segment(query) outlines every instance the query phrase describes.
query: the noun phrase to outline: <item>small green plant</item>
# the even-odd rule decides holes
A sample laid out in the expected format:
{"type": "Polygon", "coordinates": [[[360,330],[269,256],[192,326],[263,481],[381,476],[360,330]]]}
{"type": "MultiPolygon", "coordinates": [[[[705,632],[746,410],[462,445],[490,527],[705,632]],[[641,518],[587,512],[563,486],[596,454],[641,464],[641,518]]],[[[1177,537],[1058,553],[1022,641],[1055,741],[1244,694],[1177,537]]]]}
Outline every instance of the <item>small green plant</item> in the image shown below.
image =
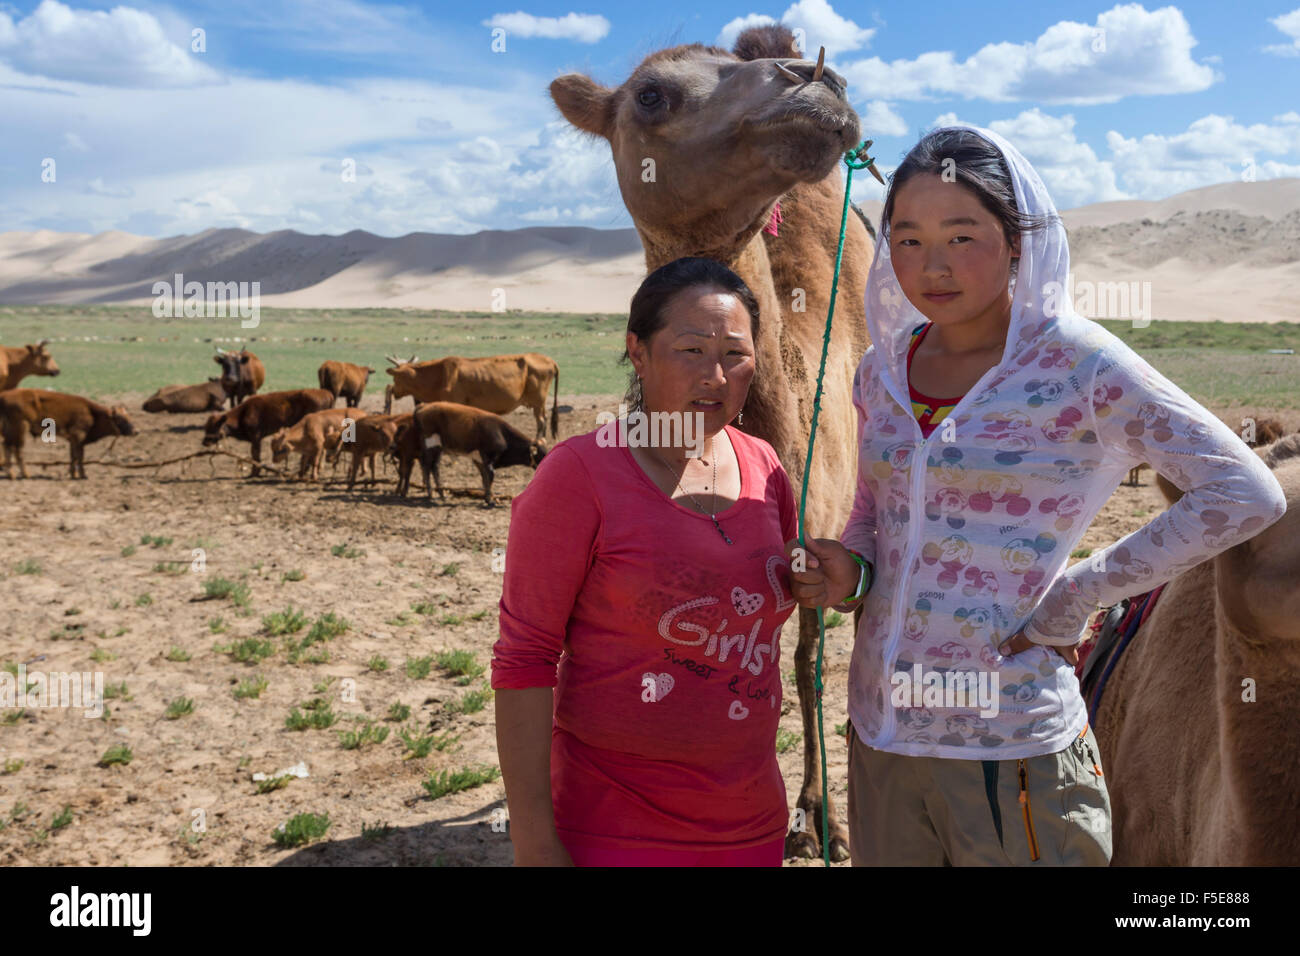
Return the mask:
{"type": "Polygon", "coordinates": [[[263,794],[285,788],[295,777],[291,774],[286,774],[280,776],[268,778],[257,782],[256,791],[257,794],[263,794]]]}
{"type": "Polygon", "coordinates": [[[6,712],[0,712],[0,726],[13,726],[26,715],[25,709],[11,709],[6,712]]]}
{"type": "Polygon", "coordinates": [[[16,677],[18,674],[18,664],[13,661],[7,661],[2,665],[0,665],[0,669],[7,672],[16,677]]]}
{"type": "Polygon", "coordinates": [[[191,660],[191,655],[186,651],[175,645],[173,645],[165,656],[165,659],[172,662],[186,662],[191,660]]]}
{"type": "Polygon", "coordinates": [[[252,678],[246,679],[239,683],[233,692],[233,696],[237,699],[257,699],[268,686],[268,680],[259,674],[252,678]]]}
{"type": "Polygon", "coordinates": [[[334,676],[327,676],[313,685],[313,693],[318,694],[326,694],[338,678],[334,676]]]}
{"type": "Polygon", "coordinates": [[[404,610],[394,617],[385,621],[389,626],[398,627],[408,626],[416,622],[404,610]]]}
{"type": "Polygon", "coordinates": [[[422,679],[428,676],[432,668],[434,658],[430,656],[426,656],[407,660],[405,664],[405,671],[407,676],[413,679],[422,679]]]}
{"type": "Polygon", "coordinates": [[[351,625],[347,620],[337,616],[332,611],[319,616],[313,624],[308,636],[313,642],[331,639],[344,633],[350,629],[351,625]]]}
{"type": "Polygon", "coordinates": [[[832,610],[826,614],[824,620],[826,629],[836,628],[842,625],[848,620],[847,616],[836,611],[832,610]]]}
{"type": "Polygon", "coordinates": [[[303,731],[310,729],[327,729],[337,722],[339,718],[330,708],[327,703],[312,707],[318,701],[313,701],[303,705],[304,709],[308,710],[307,714],[302,714],[297,707],[293,707],[285,723],[286,728],[290,730],[303,731]]]}
{"type": "Polygon", "coordinates": [[[172,544],[173,539],[170,537],[145,535],[141,536],[140,545],[149,545],[156,548],[172,544]]]}
{"type": "Polygon", "coordinates": [[[192,699],[183,697],[173,700],[167,707],[164,714],[165,718],[171,720],[175,720],[192,713],[194,709],[194,703],[192,699]]]}
{"type": "Polygon", "coordinates": [[[32,559],[24,559],[13,566],[14,572],[23,575],[38,575],[43,573],[43,569],[39,562],[32,559]]]}
{"type": "Polygon", "coordinates": [[[844,737],[847,733],[848,724],[846,723],[839,724],[834,727],[834,734],[839,737],[844,737]]]}
{"type": "Polygon", "coordinates": [[[438,605],[430,601],[423,601],[415,603],[411,606],[411,610],[420,615],[428,616],[437,613],[438,605]]]}
{"type": "Polygon", "coordinates": [[[458,571],[460,567],[460,562],[452,562],[443,566],[443,567],[440,573],[441,576],[454,576],[458,571]]]}
{"type": "Polygon", "coordinates": [[[496,780],[501,775],[498,767],[483,766],[478,768],[466,768],[450,773],[446,770],[431,775],[421,784],[431,799],[438,799],[446,795],[470,789],[496,780]]]}
{"type": "Polygon", "coordinates": [[[61,811],[53,817],[49,828],[51,831],[60,829],[69,825],[72,823],[73,817],[70,806],[65,805],[62,811],[61,811]]]}
{"type": "Polygon", "coordinates": [[[183,573],[187,570],[189,566],[188,562],[180,561],[166,561],[154,563],[152,570],[157,573],[162,573],[174,575],[178,575],[183,573]]]}
{"type": "Polygon", "coordinates": [[[226,633],[229,629],[229,626],[222,617],[219,616],[208,619],[207,625],[211,633],[216,634],[226,633]]]}
{"type": "Polygon", "coordinates": [[[142,593],[135,598],[134,604],[139,607],[151,606],[153,604],[153,600],[150,594],[146,593],[142,593]]]}
{"type": "Polygon", "coordinates": [[[400,722],[405,721],[410,715],[411,709],[408,705],[398,702],[394,702],[390,707],[385,719],[389,721],[400,722]]]}
{"type": "Polygon", "coordinates": [[[449,613],[444,615],[439,619],[439,623],[445,626],[457,626],[464,622],[462,617],[449,613]]]}
{"type": "Polygon", "coordinates": [[[353,548],[345,544],[340,544],[331,547],[330,551],[333,556],[351,559],[361,557],[366,553],[362,550],[353,548]]]}
{"type": "Polygon", "coordinates": [[[389,662],[385,657],[378,655],[373,655],[367,662],[367,667],[370,671],[377,672],[383,672],[387,670],[389,666],[389,662]]]}
{"type": "Polygon", "coordinates": [[[353,730],[339,732],[341,748],[346,749],[359,749],[367,743],[382,743],[388,736],[390,728],[381,726],[376,726],[368,719],[363,722],[361,726],[353,730]]]}
{"type": "Polygon", "coordinates": [[[274,654],[274,645],[268,640],[260,640],[256,638],[250,637],[229,648],[228,652],[235,661],[243,663],[258,663],[274,654]]]}
{"type": "Polygon", "coordinates": [[[121,607],[121,599],[115,599],[109,603],[109,609],[116,610],[121,607]]]}
{"type": "Polygon", "coordinates": [[[801,738],[801,735],[788,730],[778,729],[776,737],[776,749],[779,754],[783,754],[788,752],[795,747],[801,738]]]}
{"type": "Polygon", "coordinates": [[[74,616],[78,615],[82,613],[81,609],[77,607],[71,607],[64,610],[64,616],[74,616]]]}
{"type": "Polygon", "coordinates": [[[449,676],[456,679],[456,683],[462,686],[467,686],[483,674],[485,669],[482,665],[477,663],[472,653],[465,650],[452,651],[439,653],[436,657],[437,666],[449,676]]]}
{"type": "Polygon", "coordinates": [[[121,549],[120,553],[122,557],[129,557],[136,553],[136,545],[127,545],[121,549]]]}
{"type": "Polygon", "coordinates": [[[99,762],[99,766],[106,767],[116,764],[126,765],[130,763],[133,758],[133,753],[130,747],[125,744],[117,744],[106,750],[99,762]]]}
{"type": "Polygon", "coordinates": [[[97,647],[90,656],[91,660],[98,663],[116,660],[119,655],[115,653],[97,647]]]}
{"type": "Polygon", "coordinates": [[[104,688],[104,699],[121,699],[124,701],[129,701],[134,699],[129,692],[125,681],[122,681],[117,684],[106,684],[104,688]]]}
{"type": "Polygon", "coordinates": [[[1080,548],[1071,552],[1070,557],[1076,559],[1081,559],[1089,557],[1094,549],[1090,548],[1080,548]]]}
{"type": "Polygon", "coordinates": [[[297,582],[305,579],[306,575],[303,571],[296,569],[291,569],[283,574],[281,578],[282,582],[297,582]]]}
{"type": "Polygon", "coordinates": [[[483,609],[468,616],[468,619],[474,621],[484,620],[492,611],[489,609],[483,609]]]}
{"type": "Polygon", "coordinates": [[[13,758],[15,759],[7,759],[0,770],[0,775],[8,775],[16,773],[24,766],[24,760],[13,758]]]}
{"type": "Polygon", "coordinates": [[[250,598],[250,592],[248,586],[242,582],[235,582],[225,578],[216,578],[204,581],[204,595],[206,599],[228,599],[237,607],[244,608],[248,606],[250,598]]]}
{"type": "Polygon", "coordinates": [[[372,826],[366,825],[363,820],[361,835],[365,839],[371,840],[388,838],[394,830],[394,827],[385,822],[372,826]]]}
{"type": "Polygon", "coordinates": [[[271,636],[279,636],[296,632],[305,626],[307,622],[307,618],[301,611],[289,606],[285,610],[272,613],[263,617],[262,622],[263,630],[271,636]]]}
{"type": "Polygon", "coordinates": [[[454,714],[469,714],[481,711],[492,696],[492,690],[474,690],[466,693],[456,700],[451,701],[444,705],[447,712],[454,714]]]}
{"type": "Polygon", "coordinates": [[[328,814],[299,813],[274,830],[272,835],[275,843],[282,848],[289,848],[304,845],[322,837],[331,825],[328,814]]]}

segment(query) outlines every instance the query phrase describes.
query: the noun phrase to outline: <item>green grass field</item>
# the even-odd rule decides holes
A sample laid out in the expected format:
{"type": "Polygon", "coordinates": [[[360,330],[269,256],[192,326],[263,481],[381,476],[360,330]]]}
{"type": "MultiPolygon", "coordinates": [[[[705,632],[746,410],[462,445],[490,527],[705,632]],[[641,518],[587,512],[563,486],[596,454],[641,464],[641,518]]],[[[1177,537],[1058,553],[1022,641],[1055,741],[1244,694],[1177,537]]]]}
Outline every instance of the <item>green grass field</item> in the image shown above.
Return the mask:
{"type": "MultiPolygon", "coordinates": [[[[561,367],[560,389],[567,394],[613,394],[622,392],[628,371],[616,362],[623,349],[625,314],[507,313],[387,310],[319,310],[263,309],[257,329],[241,329],[239,319],[155,318],[147,307],[109,306],[0,306],[0,343],[13,346],[47,337],[63,372],[57,388],[99,399],[128,392],[147,393],[164,384],[199,382],[216,373],[212,342],[231,349],[246,344],[264,361],[269,376],[264,390],[316,386],[316,368],[326,359],[342,359],[376,367],[370,390],[383,390],[385,353],[433,359],[451,354],[469,356],[535,351],[554,357],[561,367]]],[[[1102,322],[1199,401],[1214,408],[1300,408],[1300,355],[1269,355],[1269,348],[1300,348],[1300,323],[1154,322],[1146,329],[1133,329],[1127,321],[1102,322]]]]}

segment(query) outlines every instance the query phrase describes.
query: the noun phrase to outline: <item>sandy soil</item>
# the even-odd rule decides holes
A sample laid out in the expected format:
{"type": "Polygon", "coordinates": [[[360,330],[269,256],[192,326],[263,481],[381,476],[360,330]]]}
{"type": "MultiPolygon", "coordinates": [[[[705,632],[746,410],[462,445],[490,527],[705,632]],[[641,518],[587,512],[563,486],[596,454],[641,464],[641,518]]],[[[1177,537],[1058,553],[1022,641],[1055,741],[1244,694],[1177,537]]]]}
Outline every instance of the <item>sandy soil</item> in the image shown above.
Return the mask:
{"type": "MultiPolygon", "coordinates": [[[[0,723],[0,761],[23,760],[22,769],[0,776],[0,822],[24,803],[29,812],[0,831],[0,864],[261,865],[300,864],[507,865],[512,857],[508,836],[491,825],[505,795],[500,780],[434,800],[420,786],[431,772],[496,764],[492,703],[473,714],[450,714],[445,706],[487,679],[462,688],[435,667],[428,677],[412,680],[403,670],[406,659],[466,648],[486,668],[495,638],[501,575],[493,569],[493,549],[506,547],[510,496],[525,488],[529,469],[506,469],[495,485],[503,505],[482,508],[477,473],[465,458],[444,467],[444,483],[465,492],[439,503],[393,497],[389,481],[376,491],[245,478],[230,458],[135,472],[89,465],[84,483],[67,480],[63,450],[29,446],[29,461],[59,461],[28,482],[0,483],[1,657],[43,671],[102,670],[109,685],[125,681],[130,697],[108,701],[110,719],[87,719],[79,709],[31,709],[13,724],[0,723]],[[277,637],[277,654],[257,666],[238,663],[212,647],[259,635],[263,616],[290,606],[303,609],[309,621],[330,610],[350,622],[351,629],[327,642],[329,662],[290,664],[277,637]],[[275,846],[271,831],[297,812],[328,813],[332,824],[323,842],[291,851],[275,846]],[[343,718],[330,730],[290,731],[284,726],[290,707],[323,696],[343,718]],[[204,579],[247,575],[252,613],[242,617],[228,600],[201,600],[204,579]],[[449,750],[404,761],[398,726],[460,736],[449,750]],[[392,729],[387,741],[344,750],[335,731],[354,727],[351,716],[364,716],[392,729]],[[251,774],[272,774],[302,761],[310,776],[260,796],[251,774]],[[232,689],[256,673],[270,681],[259,699],[235,700],[232,689]],[[130,765],[97,766],[107,748],[125,742],[135,753],[130,765]],[[193,698],[194,712],[174,721],[163,717],[170,700],[193,698]],[[411,707],[402,725],[383,720],[394,701],[411,707]],[[207,552],[205,573],[189,570],[195,542],[207,552]],[[362,838],[362,825],[392,825],[387,838],[362,838]],[[69,806],[72,825],[50,831],[51,820],[69,806]],[[385,656],[391,667],[379,674],[366,667],[373,655],[385,656]],[[182,663],[165,658],[174,645],[192,656],[182,663]],[[172,539],[160,548],[139,543],[145,535],[172,539]],[[153,570],[164,561],[181,562],[179,574],[153,570]],[[30,558],[40,573],[17,573],[14,566],[30,558]],[[220,616],[230,630],[214,635],[207,623],[220,616]],[[338,544],[362,552],[353,558],[331,554],[338,544]],[[345,682],[355,681],[355,701],[341,700],[345,682]],[[434,614],[412,613],[415,602],[432,602],[434,614]],[[207,832],[190,829],[201,809],[207,832]],[[290,569],[306,574],[299,582],[282,579],[290,569]],[[392,623],[403,610],[411,624],[392,623]]],[[[152,416],[135,413],[139,436],[91,447],[88,458],[156,461],[199,448],[201,416],[152,416]]],[[[843,814],[846,775],[845,742],[829,730],[845,721],[845,688],[851,633],[848,625],[829,631],[826,650],[829,775],[843,814]]],[[[1161,504],[1148,471],[1140,488],[1120,488],[1085,537],[1082,547],[1102,546],[1147,521],[1161,504]]],[[[615,406],[614,397],[564,396],[561,437],[592,429],[596,410],[615,406]]],[[[787,638],[781,664],[788,683],[782,730],[800,734],[793,682],[793,642],[787,638]]],[[[791,801],[798,793],[802,762],[798,742],[780,757],[791,801]]],[[[533,427],[525,412],[511,418],[528,432],[533,427]]]]}

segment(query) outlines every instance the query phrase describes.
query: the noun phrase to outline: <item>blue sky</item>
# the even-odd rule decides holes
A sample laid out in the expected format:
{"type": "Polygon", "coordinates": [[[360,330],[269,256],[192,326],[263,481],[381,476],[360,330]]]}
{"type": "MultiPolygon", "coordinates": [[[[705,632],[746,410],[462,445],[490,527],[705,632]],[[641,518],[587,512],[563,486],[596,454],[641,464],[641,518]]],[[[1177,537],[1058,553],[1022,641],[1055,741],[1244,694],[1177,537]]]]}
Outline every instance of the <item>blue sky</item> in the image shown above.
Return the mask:
{"type": "MultiPolygon", "coordinates": [[[[661,46],[694,41],[729,46],[742,25],[766,18],[803,30],[811,50],[826,44],[829,64],[845,75],[882,169],[891,170],[925,129],[954,119],[992,127],[1007,136],[1038,168],[1060,208],[1125,198],[1151,199],[1252,174],[1260,180],[1300,174],[1300,2],[1138,4],[985,2],[885,3],[658,0],[653,3],[364,3],[357,0],[229,0],[189,3],[0,3],[0,229],[118,230],[159,237],[224,226],[337,234],[360,228],[390,237],[416,231],[464,233],[536,225],[628,226],[606,148],[573,133],[545,92],[555,75],[580,70],[609,85],[620,84],[643,56],[661,46]],[[491,50],[493,25],[505,29],[506,51],[491,50]],[[340,175],[345,160],[355,164],[354,182],[340,175]],[[203,51],[194,51],[194,30],[203,30],[203,51]]],[[[881,188],[863,175],[855,199],[880,198],[881,188]]]]}

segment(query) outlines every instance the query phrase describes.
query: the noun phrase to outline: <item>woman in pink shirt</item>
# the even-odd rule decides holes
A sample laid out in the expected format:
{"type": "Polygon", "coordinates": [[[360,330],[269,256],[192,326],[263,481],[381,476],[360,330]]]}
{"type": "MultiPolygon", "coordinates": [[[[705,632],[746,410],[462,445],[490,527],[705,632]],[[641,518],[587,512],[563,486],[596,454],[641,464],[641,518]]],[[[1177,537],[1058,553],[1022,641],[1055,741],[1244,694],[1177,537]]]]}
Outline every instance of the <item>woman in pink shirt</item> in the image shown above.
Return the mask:
{"type": "Polygon", "coordinates": [[[499,758],[508,799],[516,865],[780,865],[789,809],[774,747],[781,706],[779,632],[794,608],[783,544],[798,533],[793,488],[770,445],[729,425],[742,411],[755,368],[756,299],[738,276],[714,260],[686,257],[650,273],[632,299],[626,339],[636,376],[627,417],[559,443],[544,459],[526,490],[513,500],[500,619],[492,666],[499,758]],[[676,424],[675,434],[637,426],[676,424]]]}

